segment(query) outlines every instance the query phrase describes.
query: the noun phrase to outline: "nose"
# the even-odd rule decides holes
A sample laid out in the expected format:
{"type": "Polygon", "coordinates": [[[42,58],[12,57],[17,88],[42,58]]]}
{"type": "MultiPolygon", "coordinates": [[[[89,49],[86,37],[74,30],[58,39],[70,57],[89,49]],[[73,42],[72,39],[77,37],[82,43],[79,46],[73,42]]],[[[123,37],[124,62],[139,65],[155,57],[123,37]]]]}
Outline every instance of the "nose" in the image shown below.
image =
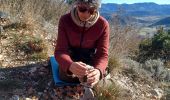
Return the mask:
{"type": "Polygon", "coordinates": [[[90,15],[89,11],[87,11],[81,14],[85,17],[89,17],[90,15]]]}

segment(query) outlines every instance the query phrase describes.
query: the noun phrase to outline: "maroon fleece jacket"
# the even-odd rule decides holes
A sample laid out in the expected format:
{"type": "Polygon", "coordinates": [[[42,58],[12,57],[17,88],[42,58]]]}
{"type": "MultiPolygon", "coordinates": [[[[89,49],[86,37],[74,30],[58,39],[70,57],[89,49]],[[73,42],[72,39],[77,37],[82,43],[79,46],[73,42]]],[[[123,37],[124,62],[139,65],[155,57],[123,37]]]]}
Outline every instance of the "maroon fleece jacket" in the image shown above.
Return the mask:
{"type": "Polygon", "coordinates": [[[104,18],[100,16],[96,23],[92,26],[89,28],[81,27],[74,23],[71,17],[71,14],[69,13],[67,14],[62,16],[59,21],[58,31],[57,44],[56,42],[55,54],[54,54],[57,61],[58,62],[61,69],[62,70],[67,73],[69,72],[69,68],[73,61],[69,54],[68,47],[69,49],[69,45],[73,46],[74,47],[80,47],[81,44],[81,48],[96,48],[96,55],[95,53],[93,64],[94,64],[93,67],[98,69],[101,71],[102,75],[102,77],[104,73],[108,63],[108,57],[109,39],[109,26],[108,22],[104,18]]]}

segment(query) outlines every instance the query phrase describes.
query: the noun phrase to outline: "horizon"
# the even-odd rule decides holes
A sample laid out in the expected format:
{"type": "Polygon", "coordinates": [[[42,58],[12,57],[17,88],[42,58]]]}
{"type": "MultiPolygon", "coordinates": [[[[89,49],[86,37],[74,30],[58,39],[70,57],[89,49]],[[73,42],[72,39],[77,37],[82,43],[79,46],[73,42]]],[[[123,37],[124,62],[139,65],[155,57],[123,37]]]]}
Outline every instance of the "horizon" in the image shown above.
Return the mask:
{"type": "Polygon", "coordinates": [[[123,0],[102,0],[102,4],[110,3],[123,4],[128,4],[141,3],[150,3],[163,4],[170,4],[169,0],[162,0],[164,1],[160,0],[125,0],[127,1],[123,0]]]}

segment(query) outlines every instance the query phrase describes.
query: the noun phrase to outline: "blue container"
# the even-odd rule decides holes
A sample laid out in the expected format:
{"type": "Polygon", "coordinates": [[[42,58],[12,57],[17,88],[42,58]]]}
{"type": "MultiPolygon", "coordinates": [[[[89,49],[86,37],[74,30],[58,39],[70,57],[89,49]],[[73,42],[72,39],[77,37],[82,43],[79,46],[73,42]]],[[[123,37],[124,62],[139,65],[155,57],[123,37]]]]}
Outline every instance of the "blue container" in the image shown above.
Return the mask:
{"type": "Polygon", "coordinates": [[[65,86],[76,85],[80,83],[71,83],[65,82],[59,79],[59,65],[54,56],[51,56],[50,59],[50,61],[52,69],[53,78],[56,86],[65,86]]]}

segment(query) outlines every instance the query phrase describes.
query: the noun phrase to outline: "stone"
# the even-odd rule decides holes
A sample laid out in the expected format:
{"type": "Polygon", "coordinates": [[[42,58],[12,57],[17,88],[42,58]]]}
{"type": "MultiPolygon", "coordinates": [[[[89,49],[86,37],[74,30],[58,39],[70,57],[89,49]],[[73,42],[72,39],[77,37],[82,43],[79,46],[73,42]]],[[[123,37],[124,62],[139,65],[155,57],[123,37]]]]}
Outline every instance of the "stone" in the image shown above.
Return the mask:
{"type": "Polygon", "coordinates": [[[0,60],[4,59],[3,58],[3,55],[0,54],[0,60]]]}
{"type": "Polygon", "coordinates": [[[19,96],[17,95],[16,95],[12,96],[13,97],[9,100],[19,100],[19,96]]]}
{"type": "Polygon", "coordinates": [[[163,95],[163,90],[159,88],[157,88],[150,91],[150,93],[154,96],[155,96],[160,99],[163,95]]]}
{"type": "Polygon", "coordinates": [[[92,89],[90,88],[84,87],[85,91],[85,92],[82,98],[79,99],[81,100],[93,100],[94,98],[94,93],[92,89]]]}

